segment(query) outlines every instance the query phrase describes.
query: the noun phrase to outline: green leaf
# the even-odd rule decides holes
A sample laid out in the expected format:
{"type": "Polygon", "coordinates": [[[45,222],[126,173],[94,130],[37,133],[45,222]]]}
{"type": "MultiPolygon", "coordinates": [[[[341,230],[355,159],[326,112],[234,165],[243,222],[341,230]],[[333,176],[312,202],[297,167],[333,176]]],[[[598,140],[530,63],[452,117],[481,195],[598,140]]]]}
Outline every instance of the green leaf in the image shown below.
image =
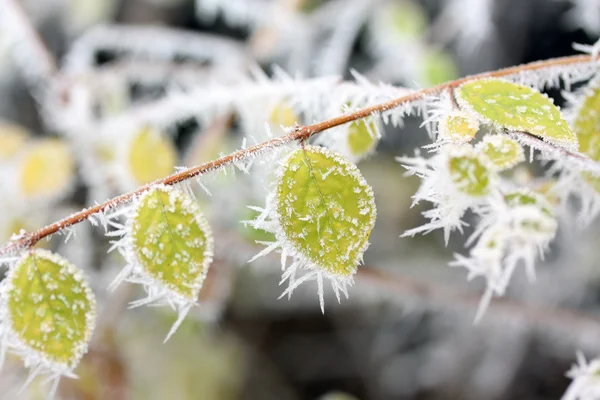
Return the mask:
{"type": "Polygon", "coordinates": [[[147,275],[171,291],[187,299],[195,301],[212,260],[213,250],[213,240],[211,230],[196,201],[182,192],[166,186],[158,186],[147,192],[139,199],[131,225],[131,233],[134,253],[139,264],[147,275]]]}
{"type": "Polygon", "coordinates": [[[573,124],[573,128],[579,141],[580,147],[580,152],[587,155],[596,161],[600,161],[600,87],[591,87],[584,97],[577,111],[573,124]]]}
{"type": "Polygon", "coordinates": [[[19,172],[19,182],[20,192],[25,196],[29,198],[37,198],[54,197],[64,192],[69,186],[74,176],[74,172],[75,166],[73,158],[67,144],[58,139],[49,138],[39,140],[32,143],[25,152],[21,160],[19,172]]]}
{"type": "Polygon", "coordinates": [[[376,146],[379,140],[378,140],[376,132],[375,121],[366,121],[365,119],[361,119],[350,124],[348,130],[348,144],[350,151],[354,156],[361,157],[366,155],[372,151],[376,146]]]}
{"type": "Polygon", "coordinates": [[[291,153],[278,173],[279,180],[277,186],[277,213],[282,232],[278,233],[278,240],[282,234],[285,243],[289,243],[295,252],[299,253],[310,263],[330,274],[341,276],[348,276],[354,273],[368,245],[369,236],[375,222],[376,210],[372,189],[363,178],[357,167],[341,156],[326,149],[312,146],[306,146],[291,153]]]}
{"type": "Polygon", "coordinates": [[[477,150],[484,155],[485,155],[495,169],[499,171],[509,169],[515,166],[525,160],[524,152],[519,142],[505,135],[487,135],[477,146],[477,150]]]}
{"type": "Polygon", "coordinates": [[[448,156],[448,169],[451,180],[457,190],[471,197],[481,197],[489,194],[493,179],[491,170],[475,151],[467,151],[466,150],[448,156]]]}
{"type": "Polygon", "coordinates": [[[150,128],[146,127],[135,134],[130,144],[128,152],[128,166],[131,175],[137,185],[147,184],[172,173],[177,161],[177,153],[173,143],[165,138],[158,132],[150,128]]]}
{"type": "Polygon", "coordinates": [[[424,84],[430,86],[435,85],[455,79],[458,77],[458,73],[456,65],[451,55],[446,52],[437,50],[435,51],[428,51],[425,56],[423,62],[423,69],[422,67],[424,84]]]}
{"type": "Polygon", "coordinates": [[[25,253],[10,271],[7,278],[8,315],[12,329],[20,341],[28,347],[39,353],[42,358],[51,364],[70,369],[74,368],[85,353],[94,328],[96,307],[94,295],[79,269],[61,257],[44,250],[38,249],[25,253]]]}
{"type": "Polygon", "coordinates": [[[426,13],[420,5],[411,1],[396,1],[394,2],[387,2],[384,11],[385,22],[390,28],[393,34],[399,38],[404,39],[420,38],[425,32],[427,27],[427,17],[426,13]]]}
{"type": "Polygon", "coordinates": [[[457,143],[466,143],[471,141],[477,134],[479,127],[478,121],[471,115],[467,113],[459,111],[454,111],[443,116],[440,120],[438,127],[439,134],[442,139],[457,143]]]}
{"type": "Polygon", "coordinates": [[[535,206],[541,210],[547,215],[552,217],[553,215],[552,208],[549,202],[542,194],[531,191],[527,189],[520,189],[503,194],[507,205],[512,208],[519,206],[526,205],[531,205],[535,206]]]}
{"type": "Polygon", "coordinates": [[[496,127],[512,131],[527,132],[553,144],[575,151],[578,147],[577,138],[557,108],[547,96],[529,87],[497,79],[484,79],[466,82],[455,91],[458,102],[462,108],[476,113],[487,122],[493,123],[496,127]]]}
{"type": "Polygon", "coordinates": [[[23,148],[29,136],[29,132],[24,128],[18,125],[0,120],[0,161],[9,159],[15,155],[23,148]]]}

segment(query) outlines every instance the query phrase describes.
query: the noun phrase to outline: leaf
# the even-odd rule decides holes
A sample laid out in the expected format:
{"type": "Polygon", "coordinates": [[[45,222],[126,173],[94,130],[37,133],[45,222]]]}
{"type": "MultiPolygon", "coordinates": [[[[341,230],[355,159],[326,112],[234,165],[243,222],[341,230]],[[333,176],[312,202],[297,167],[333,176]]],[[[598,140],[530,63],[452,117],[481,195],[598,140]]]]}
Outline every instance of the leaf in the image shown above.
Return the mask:
{"type": "Polygon", "coordinates": [[[94,295],[80,270],[60,256],[41,249],[26,252],[8,273],[6,291],[8,317],[11,329],[21,343],[38,354],[44,362],[59,369],[73,369],[86,352],[94,328],[96,307],[94,295]]]}
{"type": "Polygon", "coordinates": [[[142,185],[156,180],[172,173],[177,161],[177,152],[172,142],[166,139],[158,132],[148,127],[146,127],[135,134],[128,148],[127,160],[130,173],[136,185],[142,185]]]}
{"type": "Polygon", "coordinates": [[[591,87],[584,97],[577,110],[575,118],[573,122],[573,128],[578,138],[580,146],[580,152],[587,155],[596,161],[600,161],[600,87],[591,87]]]}
{"type": "Polygon", "coordinates": [[[465,110],[474,112],[486,121],[491,123],[500,128],[512,131],[527,132],[553,144],[575,151],[578,147],[577,137],[570,128],[558,109],[547,96],[529,87],[497,79],[483,79],[468,82],[463,84],[455,91],[457,99],[461,107],[465,110]]]}
{"type": "Polygon", "coordinates": [[[483,139],[477,146],[477,151],[486,156],[495,169],[499,171],[509,169],[515,166],[525,160],[525,157],[523,149],[517,141],[505,135],[486,135],[483,139]]]}
{"type": "Polygon", "coordinates": [[[67,190],[74,176],[74,161],[67,144],[60,140],[56,139],[44,139],[33,142],[24,155],[21,161],[19,173],[19,187],[22,194],[30,198],[38,198],[55,197],[67,190]]]}
{"type": "Polygon", "coordinates": [[[348,128],[348,146],[353,156],[361,158],[371,152],[377,145],[379,141],[376,134],[377,130],[375,121],[366,121],[365,119],[361,119],[350,124],[348,128]]]}
{"type": "Polygon", "coordinates": [[[381,9],[384,21],[389,27],[394,35],[401,39],[408,39],[419,38],[423,35],[427,28],[427,16],[425,10],[418,4],[411,1],[402,1],[400,2],[389,2],[385,3],[385,7],[381,9]]]}
{"type": "Polygon", "coordinates": [[[311,264],[330,274],[348,276],[354,273],[368,245],[368,239],[376,219],[376,209],[372,190],[360,173],[357,167],[339,155],[321,147],[306,146],[291,153],[279,171],[276,193],[277,202],[276,207],[281,231],[277,233],[278,239],[290,244],[295,251],[311,264]]]}
{"type": "Polygon", "coordinates": [[[275,105],[272,110],[269,121],[273,128],[277,130],[280,126],[289,127],[294,126],[299,119],[294,110],[288,105],[284,101],[275,105]]]}
{"type": "Polygon", "coordinates": [[[422,70],[424,83],[430,86],[436,85],[445,82],[458,78],[458,73],[456,65],[451,55],[446,52],[438,50],[434,50],[432,51],[428,51],[424,57],[422,70]]]}
{"type": "Polygon", "coordinates": [[[457,190],[472,197],[480,197],[489,195],[492,181],[492,173],[486,164],[476,152],[472,151],[467,151],[465,148],[465,151],[461,151],[456,154],[449,155],[448,160],[448,169],[451,180],[457,190]]]}
{"type": "Polygon", "coordinates": [[[182,192],[166,186],[159,186],[147,192],[139,199],[131,225],[132,247],[137,261],[145,273],[153,280],[172,292],[193,302],[197,297],[212,260],[213,250],[213,237],[209,226],[196,201],[182,192]]]}
{"type": "Polygon", "coordinates": [[[526,189],[519,189],[521,190],[516,190],[503,194],[507,205],[512,208],[519,206],[524,206],[531,205],[535,206],[541,210],[549,216],[553,217],[553,214],[551,206],[548,200],[542,194],[536,193],[526,189]]]}
{"type": "Polygon", "coordinates": [[[14,156],[18,151],[22,149],[29,135],[29,133],[25,129],[18,125],[1,121],[0,122],[0,160],[5,160],[14,156]]]}
{"type": "Polygon", "coordinates": [[[440,121],[438,127],[439,134],[442,139],[457,143],[466,143],[471,141],[477,134],[479,127],[479,123],[474,117],[467,113],[459,111],[454,111],[443,116],[440,121]]]}

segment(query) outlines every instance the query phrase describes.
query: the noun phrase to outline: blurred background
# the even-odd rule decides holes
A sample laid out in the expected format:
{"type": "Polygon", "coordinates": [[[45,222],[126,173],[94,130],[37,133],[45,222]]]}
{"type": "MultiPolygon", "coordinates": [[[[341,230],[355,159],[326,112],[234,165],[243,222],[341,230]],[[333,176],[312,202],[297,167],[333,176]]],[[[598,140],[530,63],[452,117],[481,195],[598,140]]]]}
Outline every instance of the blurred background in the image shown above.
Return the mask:
{"type": "MultiPolygon", "coordinates": [[[[193,166],[266,138],[265,123],[275,136],[282,133],[280,125],[307,124],[341,113],[343,104],[357,107],[459,77],[521,63],[574,54],[572,43],[592,44],[600,37],[600,0],[425,0],[0,0],[0,243],[22,230],[33,230],[73,212],[171,173],[176,166],[193,166]]],[[[600,227],[594,223],[583,232],[563,226],[546,259],[538,264],[538,281],[530,285],[522,270],[515,274],[506,298],[494,300],[481,324],[472,325],[484,281],[466,282],[466,271],[447,267],[455,252],[463,252],[467,235],[455,234],[446,248],[441,233],[399,239],[401,233],[422,223],[423,206],[409,208],[419,181],[401,176],[404,171],[393,157],[408,154],[430,141],[418,117],[409,117],[401,127],[386,126],[376,152],[357,164],[376,194],[378,218],[365,259],[348,299],[339,304],[326,292],[326,313],[322,316],[314,285],[300,286],[290,300],[281,299],[279,256],[246,262],[263,247],[254,241],[269,240],[268,233],[254,231],[238,221],[254,218],[247,205],[263,205],[269,174],[258,164],[256,174],[218,174],[193,187],[213,227],[216,245],[215,260],[196,307],[167,345],[161,343],[176,315],[164,307],[127,310],[127,303],[144,295],[138,287],[123,285],[111,294],[105,289],[124,263],[99,228],[86,223],[38,245],[58,252],[87,272],[99,303],[97,328],[89,351],[76,371],[80,380],[62,379],[59,399],[327,399],[559,399],[570,381],[564,375],[581,349],[589,358],[600,355],[600,275],[597,262],[600,227]]],[[[41,381],[18,393],[28,374],[17,358],[10,358],[0,373],[0,399],[43,399],[47,390],[41,381]]],[[[548,93],[563,104],[559,89],[548,93]]],[[[534,169],[517,172],[525,176],[541,172],[534,169]]]]}

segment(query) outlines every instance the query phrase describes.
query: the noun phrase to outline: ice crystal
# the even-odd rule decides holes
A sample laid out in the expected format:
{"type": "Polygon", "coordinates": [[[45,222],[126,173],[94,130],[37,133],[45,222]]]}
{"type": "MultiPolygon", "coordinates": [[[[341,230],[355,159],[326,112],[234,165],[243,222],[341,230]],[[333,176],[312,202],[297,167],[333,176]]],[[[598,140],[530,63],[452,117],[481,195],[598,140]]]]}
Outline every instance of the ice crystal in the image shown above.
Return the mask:
{"type": "Polygon", "coordinates": [[[213,258],[213,238],[210,228],[195,199],[174,188],[162,185],[158,185],[145,193],[126,211],[127,225],[111,222],[119,230],[109,233],[110,236],[121,236],[114,246],[122,253],[127,263],[124,269],[117,275],[111,287],[115,287],[123,281],[142,284],[147,293],[147,297],[131,303],[131,308],[149,304],[168,305],[177,310],[179,315],[177,320],[166,337],[165,342],[174,333],[196,301],[201,287],[213,258]]]}
{"type": "Polygon", "coordinates": [[[274,233],[276,241],[268,243],[266,248],[255,256],[251,261],[278,249],[281,253],[281,263],[284,272],[281,283],[287,282],[288,286],[281,296],[289,295],[302,283],[311,280],[317,281],[321,309],[324,310],[324,280],[328,278],[339,302],[340,292],[347,296],[347,287],[353,283],[353,277],[367,247],[369,236],[375,222],[376,212],[373,193],[356,166],[337,154],[321,147],[305,146],[290,153],[282,162],[277,171],[272,191],[268,194],[265,208],[252,207],[260,214],[252,221],[246,221],[252,227],[274,233]],[[291,264],[286,263],[288,256],[292,258],[291,264]]]}

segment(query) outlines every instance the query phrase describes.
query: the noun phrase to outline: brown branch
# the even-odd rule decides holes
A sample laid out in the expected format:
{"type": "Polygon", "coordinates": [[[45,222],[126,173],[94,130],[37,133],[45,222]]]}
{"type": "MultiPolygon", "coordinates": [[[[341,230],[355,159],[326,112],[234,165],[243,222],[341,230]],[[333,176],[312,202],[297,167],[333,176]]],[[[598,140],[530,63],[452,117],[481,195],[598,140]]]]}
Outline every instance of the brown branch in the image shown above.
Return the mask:
{"type": "Polygon", "coordinates": [[[462,78],[422,90],[394,99],[325,121],[307,126],[298,126],[290,133],[282,137],[269,140],[251,147],[234,152],[226,156],[174,174],[143,186],[133,191],[121,195],[97,205],[83,210],[40,229],[34,232],[26,233],[6,245],[0,249],[0,256],[9,254],[20,249],[28,248],[34,245],[40,240],[63,229],[88,219],[91,215],[105,211],[130,201],[145,191],[158,184],[173,185],[181,182],[236,163],[269,151],[270,149],[280,147],[293,142],[303,142],[318,133],[371,115],[385,112],[400,106],[420,100],[426,96],[453,89],[466,82],[479,79],[504,77],[530,71],[594,62],[590,55],[580,55],[551,59],[507,68],[462,78]]]}

